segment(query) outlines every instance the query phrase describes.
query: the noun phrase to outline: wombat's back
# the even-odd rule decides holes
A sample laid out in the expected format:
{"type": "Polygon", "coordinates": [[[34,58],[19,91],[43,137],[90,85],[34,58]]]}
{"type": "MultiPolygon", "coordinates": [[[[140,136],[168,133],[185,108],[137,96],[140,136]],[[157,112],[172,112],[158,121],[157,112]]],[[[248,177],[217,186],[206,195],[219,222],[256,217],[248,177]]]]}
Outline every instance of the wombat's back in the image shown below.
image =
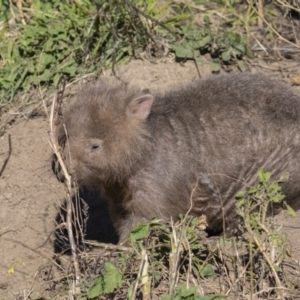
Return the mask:
{"type": "Polygon", "coordinates": [[[300,99],[297,93],[285,84],[262,75],[239,74],[233,75],[216,76],[201,80],[197,80],[186,86],[169,92],[164,95],[157,95],[148,120],[148,124],[155,141],[155,155],[149,163],[149,171],[141,171],[143,180],[140,184],[140,189],[144,189],[143,182],[151,187],[151,195],[147,205],[151,206],[151,201],[158,203],[157,216],[162,217],[172,211],[181,212],[188,209],[193,188],[197,187],[193,194],[193,213],[207,215],[211,228],[222,226],[222,220],[224,215],[229,217],[234,212],[235,200],[235,194],[240,190],[255,183],[257,179],[257,170],[261,167],[272,174],[276,180],[284,172],[290,172],[290,180],[282,187],[287,199],[291,204],[300,194],[300,99]],[[158,177],[153,179],[153,173],[158,177]]]}
{"type": "Polygon", "coordinates": [[[198,79],[193,81],[187,85],[175,88],[164,94],[159,94],[152,108],[152,112],[162,113],[190,111],[203,115],[204,113],[210,114],[214,112],[222,116],[227,118],[233,115],[236,110],[243,111],[247,114],[260,111],[271,119],[291,119],[299,118],[300,108],[300,103],[298,94],[285,84],[275,79],[262,75],[256,74],[245,73],[239,74],[213,76],[203,79],[198,79]]]}

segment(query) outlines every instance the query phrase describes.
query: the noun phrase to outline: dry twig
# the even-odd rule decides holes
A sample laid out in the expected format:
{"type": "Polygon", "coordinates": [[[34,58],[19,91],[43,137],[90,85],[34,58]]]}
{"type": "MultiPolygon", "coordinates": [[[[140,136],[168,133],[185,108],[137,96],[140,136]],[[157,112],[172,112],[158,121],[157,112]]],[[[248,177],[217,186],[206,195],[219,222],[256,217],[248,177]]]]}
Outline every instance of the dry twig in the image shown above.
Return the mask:
{"type": "Polygon", "coordinates": [[[64,161],[62,156],[60,147],[55,132],[55,119],[57,114],[59,114],[65,86],[64,78],[62,77],[59,81],[57,85],[56,91],[53,98],[52,104],[49,121],[50,129],[49,134],[50,140],[50,144],[56,156],[61,167],[63,173],[65,177],[65,181],[67,186],[67,194],[66,201],[67,205],[66,214],[67,212],[66,224],[68,235],[72,256],[73,263],[75,274],[75,281],[73,281],[72,293],[73,295],[80,294],[79,282],[80,280],[80,272],[79,267],[78,258],[72,225],[72,207],[73,209],[72,200],[72,191],[73,193],[71,177],[68,172],[64,161]]]}
{"type": "Polygon", "coordinates": [[[261,28],[263,27],[263,19],[264,13],[263,4],[263,0],[258,0],[258,17],[259,15],[258,22],[258,27],[261,28]]]}

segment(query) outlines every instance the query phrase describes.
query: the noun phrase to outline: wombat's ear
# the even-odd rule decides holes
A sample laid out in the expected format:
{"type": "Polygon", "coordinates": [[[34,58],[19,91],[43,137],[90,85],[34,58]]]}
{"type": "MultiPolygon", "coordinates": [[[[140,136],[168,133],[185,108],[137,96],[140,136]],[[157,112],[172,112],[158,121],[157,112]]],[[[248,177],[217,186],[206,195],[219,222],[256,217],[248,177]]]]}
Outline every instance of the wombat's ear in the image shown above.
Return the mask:
{"type": "Polygon", "coordinates": [[[143,120],[147,118],[150,113],[151,109],[154,99],[153,95],[149,94],[145,94],[147,95],[143,95],[132,100],[129,104],[127,108],[127,113],[130,115],[132,115],[141,120],[143,120]]]}

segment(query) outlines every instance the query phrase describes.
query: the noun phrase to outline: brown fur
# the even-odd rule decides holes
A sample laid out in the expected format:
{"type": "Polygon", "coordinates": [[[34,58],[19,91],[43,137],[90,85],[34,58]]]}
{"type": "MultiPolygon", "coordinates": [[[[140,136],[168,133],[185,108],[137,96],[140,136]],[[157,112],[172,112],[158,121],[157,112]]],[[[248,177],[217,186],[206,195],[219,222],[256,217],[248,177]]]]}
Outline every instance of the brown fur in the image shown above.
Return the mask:
{"type": "MultiPolygon", "coordinates": [[[[277,81],[261,75],[239,74],[216,76],[201,80],[196,80],[183,87],[174,89],[165,94],[151,94],[121,83],[111,83],[104,80],[95,86],[86,85],[79,93],[77,101],[64,116],[64,121],[68,134],[68,145],[65,151],[71,153],[70,171],[80,186],[97,187],[109,197],[112,217],[122,240],[138,222],[148,220],[154,217],[167,219],[188,211],[192,199],[193,206],[191,213],[195,215],[205,214],[210,228],[218,230],[222,228],[224,216],[226,227],[234,214],[235,194],[240,190],[254,183],[257,177],[257,171],[259,167],[271,172],[275,179],[287,170],[290,174],[290,180],[284,185],[287,200],[291,202],[300,194],[299,160],[300,156],[300,98],[291,88],[277,81]]],[[[66,139],[62,125],[59,130],[59,138],[62,145],[66,139]]]]}

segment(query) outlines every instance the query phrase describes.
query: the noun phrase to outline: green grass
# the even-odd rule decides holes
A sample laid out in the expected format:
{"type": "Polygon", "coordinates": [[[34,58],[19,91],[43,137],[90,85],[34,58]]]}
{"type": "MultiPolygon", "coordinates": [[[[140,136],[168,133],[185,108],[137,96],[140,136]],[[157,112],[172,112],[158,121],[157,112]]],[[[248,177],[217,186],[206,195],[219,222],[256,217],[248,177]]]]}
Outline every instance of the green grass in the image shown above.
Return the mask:
{"type": "MultiPolygon", "coordinates": [[[[1,0],[0,8],[0,106],[8,106],[18,92],[25,93],[33,89],[42,87],[47,90],[54,87],[62,75],[67,75],[70,80],[87,75],[98,75],[105,69],[110,69],[125,63],[142,51],[147,51],[157,59],[156,51],[163,40],[165,56],[172,52],[179,63],[190,59],[195,60],[198,64],[207,63],[203,56],[208,53],[211,72],[218,72],[224,67],[236,66],[242,71],[246,70],[244,57],[253,58],[249,43],[251,25],[256,26],[259,18],[255,1],[219,0],[212,1],[202,0],[163,1],[157,0],[113,0],[109,1],[75,0],[66,1],[52,0],[33,0],[31,5],[22,0],[20,8],[13,1],[1,0]]],[[[270,4],[265,4],[264,17],[271,21],[265,27],[270,37],[275,34],[272,28],[272,18],[277,18],[278,14],[275,10],[278,1],[274,0],[270,4]]],[[[292,5],[297,5],[292,1],[288,1],[292,5]]]]}
{"type": "Polygon", "coordinates": [[[96,75],[103,70],[128,61],[138,49],[144,49],[150,45],[155,45],[159,38],[166,40],[178,60],[195,59],[200,60],[200,52],[210,52],[213,58],[212,63],[212,71],[218,71],[223,63],[227,64],[241,59],[243,55],[249,54],[245,38],[238,33],[234,33],[229,30],[221,32],[211,26],[208,16],[204,18],[204,28],[196,26],[193,18],[194,14],[193,1],[176,4],[171,1],[161,3],[155,0],[146,0],[124,1],[120,0],[106,1],[75,0],[67,2],[55,0],[49,1],[34,0],[31,5],[24,5],[19,8],[10,1],[0,1],[0,93],[2,105],[10,103],[18,91],[27,92],[33,88],[55,85],[62,75],[67,75],[70,79],[88,74],[96,75]]]}

